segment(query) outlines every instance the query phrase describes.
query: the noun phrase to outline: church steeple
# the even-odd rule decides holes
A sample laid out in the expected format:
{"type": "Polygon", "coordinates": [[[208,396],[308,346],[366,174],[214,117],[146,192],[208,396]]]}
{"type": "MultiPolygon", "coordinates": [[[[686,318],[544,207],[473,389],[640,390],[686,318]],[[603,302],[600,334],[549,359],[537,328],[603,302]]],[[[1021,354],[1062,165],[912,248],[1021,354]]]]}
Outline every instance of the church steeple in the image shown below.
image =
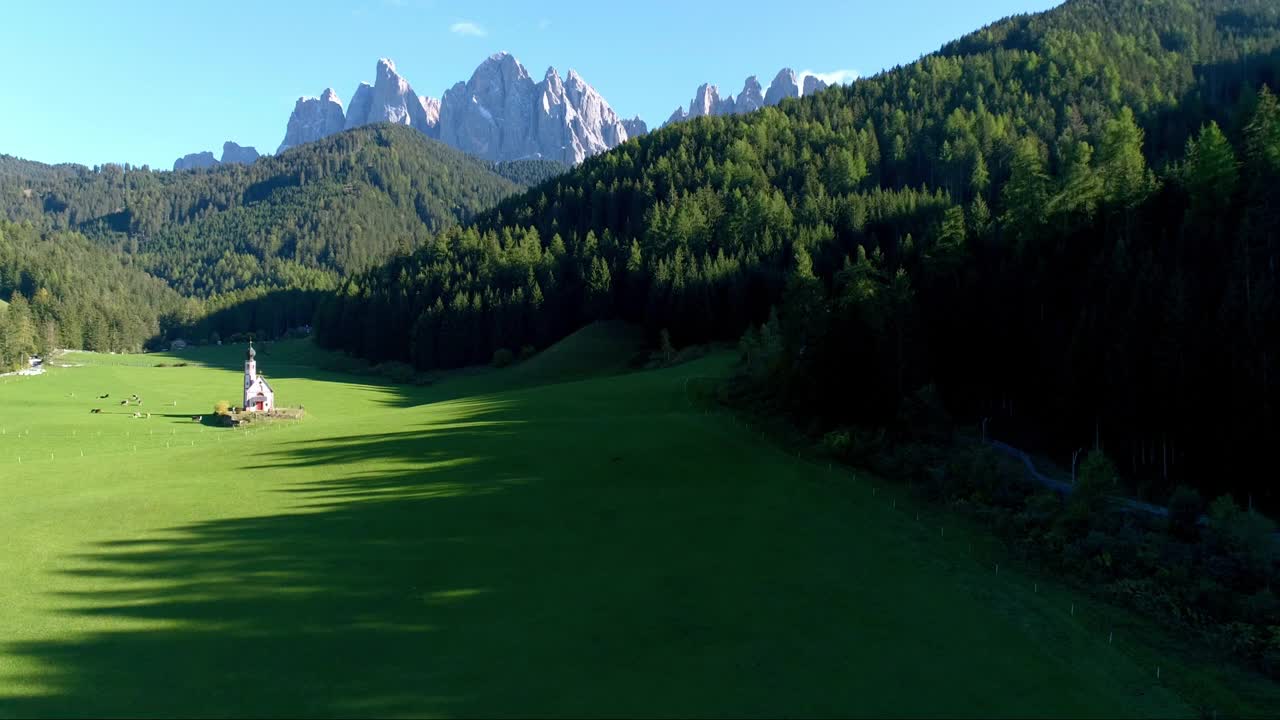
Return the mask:
{"type": "Polygon", "coordinates": [[[250,341],[248,349],[246,353],[245,370],[244,374],[245,388],[248,389],[253,383],[257,377],[256,368],[256,352],[252,345],[252,341],[250,341]]]}

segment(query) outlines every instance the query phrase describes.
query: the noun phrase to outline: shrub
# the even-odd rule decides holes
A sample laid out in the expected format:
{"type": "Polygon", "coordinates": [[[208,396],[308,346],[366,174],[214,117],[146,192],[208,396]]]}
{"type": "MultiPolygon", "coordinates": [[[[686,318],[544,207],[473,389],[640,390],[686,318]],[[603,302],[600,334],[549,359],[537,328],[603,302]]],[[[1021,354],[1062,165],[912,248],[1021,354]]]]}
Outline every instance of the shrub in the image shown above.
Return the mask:
{"type": "Polygon", "coordinates": [[[675,350],[671,342],[669,332],[666,328],[662,328],[660,332],[660,353],[663,365],[668,366],[673,362],[675,355],[675,350]]]}
{"type": "Polygon", "coordinates": [[[1079,530],[1087,526],[1093,514],[1099,512],[1105,507],[1108,495],[1114,492],[1119,484],[1118,472],[1113,462],[1099,449],[1090,452],[1081,464],[1077,479],[1067,504],[1067,511],[1063,519],[1067,524],[1079,530]]]}
{"type": "Polygon", "coordinates": [[[373,368],[373,372],[397,384],[408,384],[412,382],[416,374],[414,368],[410,365],[406,363],[395,361],[389,361],[378,365],[373,368]]]}
{"type": "Polygon", "coordinates": [[[935,386],[930,384],[919,389],[900,404],[898,415],[898,420],[904,432],[910,437],[931,442],[940,443],[950,440],[954,427],[953,421],[945,409],[935,386]]]}
{"type": "Polygon", "coordinates": [[[496,368],[500,369],[510,366],[514,359],[513,354],[508,348],[500,348],[494,351],[492,359],[492,365],[496,368]]]}
{"type": "Polygon", "coordinates": [[[230,414],[230,410],[231,404],[227,401],[223,400],[215,403],[213,410],[215,415],[225,416],[230,414]]]}
{"type": "Polygon", "coordinates": [[[1169,530],[1171,534],[1184,539],[1194,539],[1198,534],[1198,526],[1199,518],[1204,509],[1204,504],[1199,492],[1187,486],[1178,486],[1174,491],[1169,501],[1169,530]]]}
{"type": "Polygon", "coordinates": [[[840,458],[844,458],[848,453],[850,446],[850,434],[847,429],[828,431],[823,437],[822,444],[825,451],[835,457],[840,458]]]}
{"type": "MultiPolygon", "coordinates": [[[[1275,525],[1268,518],[1251,510],[1242,510],[1230,496],[1222,496],[1213,502],[1210,508],[1210,525],[1215,540],[1219,547],[1234,556],[1254,582],[1263,582],[1272,569],[1276,553],[1276,544],[1274,539],[1275,525]]],[[[1246,583],[1250,581],[1247,577],[1240,580],[1246,583]]]]}

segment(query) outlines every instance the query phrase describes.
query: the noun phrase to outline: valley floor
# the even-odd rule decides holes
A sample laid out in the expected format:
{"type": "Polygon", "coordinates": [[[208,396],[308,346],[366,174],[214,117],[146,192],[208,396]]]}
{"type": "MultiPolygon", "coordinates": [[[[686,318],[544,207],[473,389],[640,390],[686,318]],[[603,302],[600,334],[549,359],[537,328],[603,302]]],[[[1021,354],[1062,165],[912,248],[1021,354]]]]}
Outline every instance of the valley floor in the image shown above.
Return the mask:
{"type": "Polygon", "coordinates": [[[258,360],[284,405],[306,405],[306,419],[245,432],[193,423],[218,400],[235,400],[240,383],[239,348],[194,349],[175,356],[77,356],[78,366],[0,383],[0,529],[0,716],[672,716],[1174,716],[1194,713],[1147,665],[1072,609],[1078,598],[974,558],[970,534],[923,519],[869,480],[787,455],[729,417],[695,408],[685,390],[688,377],[722,375],[731,358],[715,355],[674,368],[571,380],[522,366],[411,388],[316,370],[309,346],[285,342],[260,349],[258,360]],[[117,403],[134,392],[145,398],[142,409],[117,403]]]}

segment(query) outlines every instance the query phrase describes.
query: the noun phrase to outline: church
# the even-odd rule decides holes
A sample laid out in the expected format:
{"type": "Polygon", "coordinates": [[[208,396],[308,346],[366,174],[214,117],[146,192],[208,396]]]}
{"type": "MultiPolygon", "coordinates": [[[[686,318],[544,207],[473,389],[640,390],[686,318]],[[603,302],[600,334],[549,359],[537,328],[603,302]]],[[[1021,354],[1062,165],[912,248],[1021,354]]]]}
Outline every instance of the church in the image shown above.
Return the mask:
{"type": "Polygon", "coordinates": [[[271,412],[274,408],[274,392],[265,379],[257,373],[256,353],[250,341],[246,357],[244,373],[244,396],[243,407],[245,412],[271,412]]]}

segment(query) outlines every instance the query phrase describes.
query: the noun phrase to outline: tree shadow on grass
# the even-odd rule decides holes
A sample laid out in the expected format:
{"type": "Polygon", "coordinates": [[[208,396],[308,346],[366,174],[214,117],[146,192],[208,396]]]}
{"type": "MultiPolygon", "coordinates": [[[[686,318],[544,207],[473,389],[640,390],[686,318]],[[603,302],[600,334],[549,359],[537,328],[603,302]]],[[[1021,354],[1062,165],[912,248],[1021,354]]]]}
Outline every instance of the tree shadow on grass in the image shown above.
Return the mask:
{"type": "MultiPolygon", "coordinates": [[[[303,500],[294,512],[196,523],[171,528],[158,538],[112,540],[73,558],[66,573],[87,589],[58,593],[49,603],[84,627],[99,621],[107,628],[57,640],[0,644],[0,653],[18,657],[35,670],[0,689],[0,716],[311,716],[468,715],[479,707],[522,706],[517,697],[495,698],[495,679],[522,667],[521,619],[546,610],[529,604],[513,587],[530,581],[529,571],[513,565],[509,530],[540,480],[494,462],[490,449],[518,420],[516,407],[471,405],[449,421],[388,434],[295,444],[256,459],[261,466],[293,468],[295,478],[321,467],[331,469],[324,479],[302,479],[284,489],[303,500]],[[372,457],[383,470],[331,472],[372,457]]],[[[545,688],[517,681],[506,692],[540,694],[545,688]]]]}

